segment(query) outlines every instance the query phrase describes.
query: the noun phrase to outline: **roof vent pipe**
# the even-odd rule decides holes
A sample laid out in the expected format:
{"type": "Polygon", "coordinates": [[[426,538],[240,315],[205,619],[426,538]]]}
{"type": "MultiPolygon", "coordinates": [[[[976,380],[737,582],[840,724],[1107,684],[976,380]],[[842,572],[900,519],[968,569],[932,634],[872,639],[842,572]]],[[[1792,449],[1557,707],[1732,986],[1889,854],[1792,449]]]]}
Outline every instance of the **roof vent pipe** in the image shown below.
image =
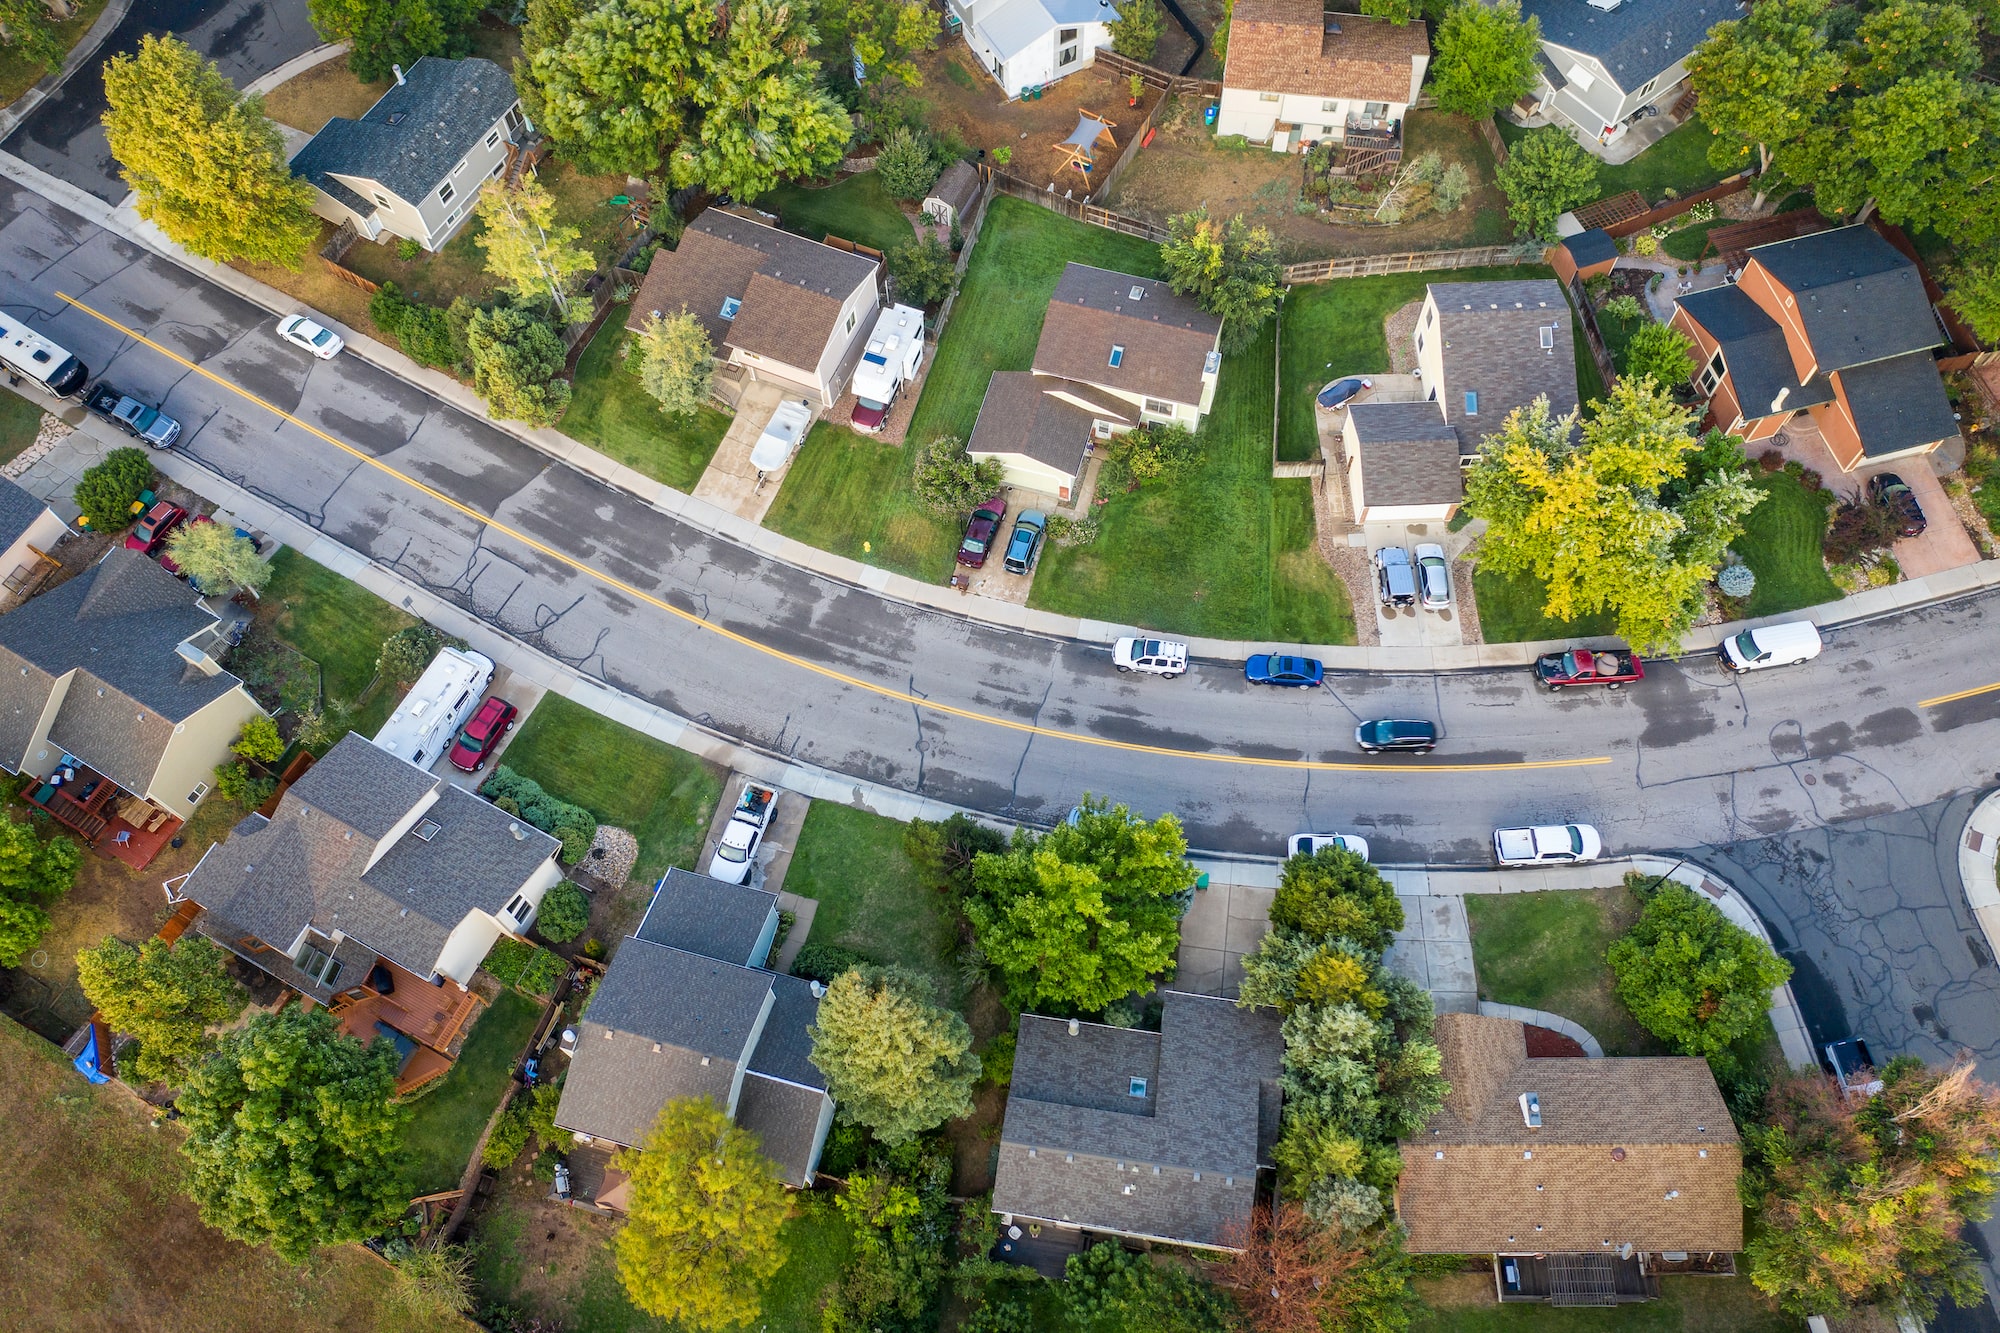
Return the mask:
{"type": "Polygon", "coordinates": [[[405,78],[403,69],[400,64],[393,64],[392,68],[394,72],[396,83],[400,86],[405,84],[405,78]]]}

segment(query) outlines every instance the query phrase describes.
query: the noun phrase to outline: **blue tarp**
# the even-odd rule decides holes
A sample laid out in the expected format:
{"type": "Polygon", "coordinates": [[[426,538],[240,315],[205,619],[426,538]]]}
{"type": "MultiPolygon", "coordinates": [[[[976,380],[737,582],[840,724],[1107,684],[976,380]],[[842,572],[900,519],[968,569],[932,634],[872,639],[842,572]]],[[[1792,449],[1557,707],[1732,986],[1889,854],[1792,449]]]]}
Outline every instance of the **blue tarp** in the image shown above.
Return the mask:
{"type": "Polygon", "coordinates": [[[72,1063],[92,1084],[102,1084],[110,1081],[109,1075],[100,1068],[100,1057],[95,1026],[93,1024],[82,1050],[72,1063]]]}

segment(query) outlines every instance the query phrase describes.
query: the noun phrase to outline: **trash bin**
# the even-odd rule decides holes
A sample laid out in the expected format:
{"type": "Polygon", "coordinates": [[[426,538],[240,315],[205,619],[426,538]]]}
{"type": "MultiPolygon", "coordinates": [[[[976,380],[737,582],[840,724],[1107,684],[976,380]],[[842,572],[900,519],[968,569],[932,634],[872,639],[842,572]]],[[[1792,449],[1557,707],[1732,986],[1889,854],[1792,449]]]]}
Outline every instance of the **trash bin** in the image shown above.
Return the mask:
{"type": "Polygon", "coordinates": [[[1205,127],[1214,127],[1217,121],[1218,105],[1211,103],[1204,108],[1203,117],[1205,127]]]}
{"type": "Polygon", "coordinates": [[[1206,872],[1199,873],[1195,882],[1194,887],[1197,891],[1209,889],[1210,883],[1210,875],[1206,872]]]}

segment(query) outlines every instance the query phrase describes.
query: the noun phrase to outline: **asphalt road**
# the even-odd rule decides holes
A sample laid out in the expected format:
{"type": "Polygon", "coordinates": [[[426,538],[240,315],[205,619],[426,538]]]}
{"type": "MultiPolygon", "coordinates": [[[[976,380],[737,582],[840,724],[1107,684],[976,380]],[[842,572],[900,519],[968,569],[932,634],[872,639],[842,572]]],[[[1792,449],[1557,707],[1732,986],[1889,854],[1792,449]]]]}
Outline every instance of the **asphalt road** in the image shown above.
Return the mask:
{"type": "Polygon", "coordinates": [[[117,204],[129,192],[110,153],[100,120],[106,108],[101,64],[116,54],[136,52],[142,35],[176,34],[203,55],[217,62],[223,74],[240,87],[321,43],[307,17],[307,0],[134,0],[131,9],[101,44],[96,58],[77,70],[55,95],[38,105],[0,145],[1,149],[106,201],[117,204]]]}
{"type": "Polygon", "coordinates": [[[277,342],[264,311],[11,185],[0,185],[0,307],[29,319],[129,391],[160,400],[188,425],[186,452],[335,537],[585,672],[764,750],[1009,818],[1053,822],[1087,789],[1181,816],[1196,848],[1269,854],[1300,829],[1363,831],[1385,862],[1486,860],[1495,823],[1579,819],[1598,824],[1611,851],[1731,842],[1919,806],[1981,784],[2000,738],[2000,692],[1925,711],[1919,700],[2000,680],[1990,598],[1834,632],[1827,653],[1810,667],[1735,680],[1709,660],[1657,667],[1640,689],[1542,695],[1523,670],[1445,675],[1338,675],[1319,693],[1249,688],[1235,666],[1205,663],[1178,682],[1115,675],[1102,648],[989,627],[800,572],[657,513],[350,355],[322,365],[277,342]],[[377,470],[57,300],[61,289],[356,449],[626,585],[620,591],[377,470]],[[1449,738],[1433,759],[1374,762],[1359,772],[1303,771],[1298,761],[1363,762],[1350,741],[1358,717],[1433,716],[1449,738]],[[1446,773],[1436,763],[1506,764],[1580,757],[1607,760],[1593,767],[1446,773]],[[666,612],[650,597],[745,637],[733,642],[666,612]],[[756,644],[842,674],[843,681],[773,658],[756,644]],[[983,718],[1058,732],[1026,735],[983,718]]]}

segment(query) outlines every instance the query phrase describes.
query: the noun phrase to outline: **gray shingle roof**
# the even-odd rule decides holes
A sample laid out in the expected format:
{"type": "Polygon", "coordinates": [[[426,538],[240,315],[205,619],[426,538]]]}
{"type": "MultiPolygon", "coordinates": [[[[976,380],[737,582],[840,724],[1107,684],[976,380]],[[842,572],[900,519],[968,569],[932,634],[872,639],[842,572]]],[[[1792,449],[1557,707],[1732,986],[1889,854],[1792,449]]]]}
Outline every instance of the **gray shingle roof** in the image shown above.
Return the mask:
{"type": "Polygon", "coordinates": [[[292,173],[326,189],[325,175],[332,173],[378,181],[403,200],[415,203],[435,189],[518,100],[512,79],[498,64],[479,58],[458,60],[424,56],[405,72],[404,82],[390,88],[358,121],[335,116],[291,160],[292,173]]]}
{"type": "Polygon", "coordinates": [[[1591,7],[1582,0],[1523,0],[1524,15],[1538,19],[1543,40],[1597,57],[1626,91],[1636,89],[1694,49],[1714,24],[1741,16],[1740,8],[1723,0],[1630,0],[1608,14],[1591,7]]]}
{"type": "Polygon", "coordinates": [[[340,820],[343,824],[370,840],[384,837],[422,798],[438,788],[441,780],[351,731],[288,790],[291,798],[340,820]]]}
{"type": "Polygon", "coordinates": [[[819,1000],[806,979],[773,973],[774,1006],[748,1066],[752,1071],[815,1089],[826,1089],[825,1077],[811,1061],[812,1042],[807,1029],[816,1022],[819,1000]]]}
{"type": "Polygon", "coordinates": [[[1462,501],[1464,492],[1458,432],[1444,419],[1435,402],[1357,404],[1348,410],[1359,448],[1363,496],[1369,505],[1405,506],[1450,504],[1462,501]]]}
{"type": "Polygon", "coordinates": [[[1942,385],[1934,358],[1927,352],[1920,351],[1838,371],[1867,458],[1880,457],[1957,436],[1960,429],[1942,385]]]}
{"type": "Polygon", "coordinates": [[[1031,1015],[1022,1018],[992,1205],[998,1212],[1194,1245],[1225,1246],[1249,1216],[1257,1175],[1274,1123],[1283,1045],[1276,1015],[1239,1010],[1229,1001],[1168,991],[1159,1035],[1082,1023],[1071,1037],[1066,1021],[1031,1015]],[[1146,1078],[1145,1096],[1131,1096],[1130,1079],[1146,1078]]]}
{"type": "Polygon", "coordinates": [[[1214,350],[1222,321],[1202,310],[1193,299],[1174,294],[1164,281],[1105,270],[1070,261],[1052,295],[1032,363],[1035,372],[1191,405],[1200,402],[1206,358],[1214,350]],[[1125,349],[1117,367],[1108,364],[1114,345],[1125,349]],[[1143,294],[1135,301],[1130,294],[1136,289],[1143,294]]]}
{"type": "Polygon", "coordinates": [[[1736,285],[1728,284],[1678,297],[1680,307],[1718,342],[1743,415],[1747,421],[1770,413],[1781,392],[1784,412],[1831,401],[1833,396],[1828,375],[1816,375],[1810,384],[1801,385],[1782,328],[1736,285]]]}
{"type": "Polygon", "coordinates": [[[970,222],[969,214],[978,202],[981,186],[977,170],[969,163],[961,159],[952,163],[932,186],[925,200],[937,199],[949,206],[953,211],[955,219],[962,224],[970,222]]]}
{"type": "Polygon", "coordinates": [[[1566,238],[1562,243],[1574,263],[1580,268],[1616,259],[1619,254],[1616,240],[1601,228],[1592,228],[1566,238]]]}
{"type": "Polygon", "coordinates": [[[1497,430],[1511,410],[1547,396],[1553,418],[1573,412],[1579,404],[1570,308],[1559,284],[1553,278],[1466,283],[1433,283],[1427,288],[1437,307],[1444,383],[1439,390],[1447,419],[1458,427],[1461,453],[1476,453],[1483,436],[1497,430]],[[1555,324],[1552,348],[1540,347],[1540,329],[1555,324]],[[1465,394],[1477,395],[1477,413],[1467,413],[1465,394]]]}
{"type": "Polygon", "coordinates": [[[823,1111],[831,1101],[821,1090],[799,1086],[752,1072],[746,1075],[740,1093],[735,1123],[758,1136],[762,1153],[771,1161],[779,1178],[789,1185],[802,1188],[811,1184],[821,1142],[819,1131],[823,1111]]]}
{"type": "Polygon", "coordinates": [[[0,552],[11,547],[48,508],[45,504],[11,479],[0,477],[0,552]]]}
{"type": "Polygon", "coordinates": [[[1796,298],[1800,319],[1822,372],[1932,348],[1944,341],[1916,267],[1870,227],[1856,224],[1755,247],[1746,251],[1746,259],[1762,266],[1796,298]]]}
{"type": "Polygon", "coordinates": [[[760,965],[764,960],[750,956],[777,905],[777,894],[745,885],[733,885],[674,867],[664,878],[634,935],[644,940],[747,966],[760,965]]]}

